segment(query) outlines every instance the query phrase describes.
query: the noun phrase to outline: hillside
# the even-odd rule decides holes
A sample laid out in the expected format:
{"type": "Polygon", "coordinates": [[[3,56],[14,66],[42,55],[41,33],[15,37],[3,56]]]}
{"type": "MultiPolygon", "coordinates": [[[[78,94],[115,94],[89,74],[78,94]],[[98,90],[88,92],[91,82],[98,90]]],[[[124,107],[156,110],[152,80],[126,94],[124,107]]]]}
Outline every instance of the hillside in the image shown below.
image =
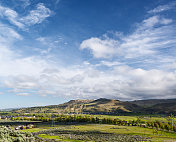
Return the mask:
{"type": "Polygon", "coordinates": [[[144,100],[130,101],[132,102],[126,101],[122,101],[110,99],[102,98],[95,100],[72,100],[68,102],[58,105],[54,105],[37,107],[25,108],[13,110],[13,112],[24,113],[80,113],[99,114],[109,114],[128,113],[176,113],[176,99],[161,100],[144,100]]]}
{"type": "Polygon", "coordinates": [[[132,103],[143,107],[151,107],[156,105],[168,103],[173,103],[171,104],[175,103],[176,105],[176,99],[150,99],[148,100],[138,100],[132,101],[132,103]]]}
{"type": "Polygon", "coordinates": [[[13,110],[13,112],[24,113],[93,113],[106,114],[113,113],[111,114],[122,112],[133,112],[138,108],[142,108],[134,104],[133,104],[129,102],[123,102],[118,100],[114,100],[102,98],[95,100],[72,100],[63,104],[57,105],[45,106],[37,107],[25,108],[13,110]]]}

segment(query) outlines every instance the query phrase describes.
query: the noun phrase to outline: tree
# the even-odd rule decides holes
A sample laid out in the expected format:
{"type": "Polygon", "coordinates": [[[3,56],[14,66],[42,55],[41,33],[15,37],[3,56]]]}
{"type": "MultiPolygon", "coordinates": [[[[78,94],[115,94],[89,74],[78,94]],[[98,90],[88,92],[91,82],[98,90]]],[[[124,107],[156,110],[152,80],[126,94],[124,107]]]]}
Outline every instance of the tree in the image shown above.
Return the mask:
{"type": "Polygon", "coordinates": [[[171,126],[169,124],[165,124],[165,129],[169,131],[170,129],[171,131],[171,126]]]}

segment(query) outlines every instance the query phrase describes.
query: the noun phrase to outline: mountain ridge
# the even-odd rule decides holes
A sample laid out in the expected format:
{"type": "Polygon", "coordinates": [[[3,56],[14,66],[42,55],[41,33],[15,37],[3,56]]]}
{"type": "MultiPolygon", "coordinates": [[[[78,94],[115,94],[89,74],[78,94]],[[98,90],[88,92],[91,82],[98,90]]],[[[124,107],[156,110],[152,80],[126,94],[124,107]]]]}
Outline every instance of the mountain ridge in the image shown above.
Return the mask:
{"type": "Polygon", "coordinates": [[[62,104],[56,105],[33,107],[17,109],[16,109],[11,112],[24,113],[76,113],[95,114],[109,114],[128,113],[157,113],[155,114],[164,113],[176,113],[176,99],[155,99],[143,100],[127,101],[123,101],[112,99],[100,98],[96,100],[91,100],[87,99],[83,100],[71,100],[62,104]]]}

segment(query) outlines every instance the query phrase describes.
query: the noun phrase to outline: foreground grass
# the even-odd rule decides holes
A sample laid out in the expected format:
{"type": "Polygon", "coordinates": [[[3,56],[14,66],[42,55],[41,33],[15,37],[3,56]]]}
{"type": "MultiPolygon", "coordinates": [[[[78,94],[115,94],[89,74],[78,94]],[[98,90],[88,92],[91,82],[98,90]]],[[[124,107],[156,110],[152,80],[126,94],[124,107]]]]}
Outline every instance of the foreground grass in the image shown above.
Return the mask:
{"type": "Polygon", "coordinates": [[[46,139],[54,139],[59,141],[70,142],[85,142],[81,140],[68,139],[64,139],[60,136],[52,136],[45,134],[39,134],[38,137],[46,139]]]}

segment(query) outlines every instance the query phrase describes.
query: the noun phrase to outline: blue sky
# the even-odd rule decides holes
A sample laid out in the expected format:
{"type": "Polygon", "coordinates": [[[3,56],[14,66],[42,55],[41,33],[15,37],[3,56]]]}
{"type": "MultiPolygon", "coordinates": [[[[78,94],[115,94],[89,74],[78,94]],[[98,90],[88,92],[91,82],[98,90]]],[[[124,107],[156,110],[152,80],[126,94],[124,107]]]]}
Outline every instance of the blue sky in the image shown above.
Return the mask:
{"type": "Polygon", "coordinates": [[[10,0],[6,1],[0,0],[0,108],[24,107],[41,105],[58,104],[65,102],[71,99],[96,99],[102,97],[114,99],[126,100],[168,98],[176,98],[176,56],[176,1],[172,0],[137,0],[133,1],[129,0],[52,0],[10,0]]]}

